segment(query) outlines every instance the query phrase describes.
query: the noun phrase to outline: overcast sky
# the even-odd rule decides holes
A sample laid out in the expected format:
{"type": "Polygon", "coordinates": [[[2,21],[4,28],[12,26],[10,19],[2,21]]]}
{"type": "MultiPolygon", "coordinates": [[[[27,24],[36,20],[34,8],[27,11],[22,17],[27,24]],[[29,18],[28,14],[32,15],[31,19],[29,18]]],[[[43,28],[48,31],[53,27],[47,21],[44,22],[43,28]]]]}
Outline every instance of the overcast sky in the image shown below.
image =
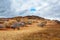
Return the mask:
{"type": "Polygon", "coordinates": [[[53,19],[60,20],[60,0],[0,0],[0,18],[3,17],[8,17],[21,16],[31,15],[35,15],[46,18],[51,19],[53,19]]]}

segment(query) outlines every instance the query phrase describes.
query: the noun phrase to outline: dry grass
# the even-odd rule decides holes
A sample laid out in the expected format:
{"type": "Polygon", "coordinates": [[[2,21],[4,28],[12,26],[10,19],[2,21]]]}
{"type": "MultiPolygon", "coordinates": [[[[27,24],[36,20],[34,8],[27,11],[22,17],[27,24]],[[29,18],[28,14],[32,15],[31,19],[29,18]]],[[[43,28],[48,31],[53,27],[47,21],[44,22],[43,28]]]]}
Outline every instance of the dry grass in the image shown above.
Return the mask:
{"type": "Polygon", "coordinates": [[[60,28],[59,27],[55,28],[57,27],[47,27],[43,28],[37,27],[24,27],[26,28],[21,28],[21,30],[12,30],[4,31],[0,31],[0,40],[60,40],[60,28]]]}
{"type": "Polygon", "coordinates": [[[37,25],[40,21],[41,23],[41,20],[36,21],[38,20],[33,20],[35,21],[31,24],[33,25],[28,25],[28,27],[21,27],[20,30],[15,30],[11,29],[5,30],[0,30],[0,40],[60,40],[60,25],[57,24],[53,22],[49,21],[48,20],[47,26],[42,27],[38,27],[37,25]]]}
{"type": "MultiPolygon", "coordinates": [[[[36,28],[28,27],[28,29],[26,29],[24,28],[24,30],[22,29],[21,30],[9,30],[9,31],[0,31],[0,40],[26,40],[24,39],[27,36],[35,32],[37,32],[42,29],[41,28],[35,27],[36,28]],[[29,30],[28,30],[29,29],[29,30]]],[[[28,37],[27,37],[29,39],[28,37]]]]}

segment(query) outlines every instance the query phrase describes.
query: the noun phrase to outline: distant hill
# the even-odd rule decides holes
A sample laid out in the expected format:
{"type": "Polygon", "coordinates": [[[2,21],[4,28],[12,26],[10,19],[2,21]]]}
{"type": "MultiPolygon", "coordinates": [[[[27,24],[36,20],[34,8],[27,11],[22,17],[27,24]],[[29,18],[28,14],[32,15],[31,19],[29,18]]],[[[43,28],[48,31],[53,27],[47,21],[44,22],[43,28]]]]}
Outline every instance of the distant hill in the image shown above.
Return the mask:
{"type": "Polygon", "coordinates": [[[0,18],[0,20],[7,20],[12,19],[16,19],[21,18],[19,19],[23,18],[34,19],[44,19],[44,18],[37,16],[27,16],[21,17],[23,16],[16,16],[18,17],[6,18],[0,18]]]}
{"type": "Polygon", "coordinates": [[[23,16],[25,17],[20,16],[9,18],[0,18],[0,21],[5,21],[12,20],[16,20],[20,19],[18,20],[23,19],[21,20],[28,19],[35,19],[40,20],[44,20],[48,22],[50,21],[51,22],[55,22],[59,24],[60,24],[60,21],[56,20],[53,20],[47,19],[37,16],[31,15],[33,16],[23,16]]]}

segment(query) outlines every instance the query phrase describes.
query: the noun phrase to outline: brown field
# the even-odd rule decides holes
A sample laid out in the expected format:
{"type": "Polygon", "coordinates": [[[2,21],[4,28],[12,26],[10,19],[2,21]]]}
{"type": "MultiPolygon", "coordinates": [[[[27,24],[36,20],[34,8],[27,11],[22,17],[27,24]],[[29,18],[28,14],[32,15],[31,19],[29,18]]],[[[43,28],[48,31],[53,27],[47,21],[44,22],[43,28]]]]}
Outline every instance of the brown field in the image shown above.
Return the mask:
{"type": "MultiPolygon", "coordinates": [[[[32,25],[29,25],[27,27],[20,27],[20,30],[15,29],[14,31],[13,29],[8,29],[6,30],[5,28],[4,30],[0,30],[0,40],[60,40],[60,24],[59,24],[53,21],[49,21],[47,20],[47,23],[46,26],[42,27],[37,26],[38,23],[41,22],[41,20],[34,20],[34,22],[32,23],[32,25]]],[[[33,21],[33,20],[32,20],[33,21]]]]}

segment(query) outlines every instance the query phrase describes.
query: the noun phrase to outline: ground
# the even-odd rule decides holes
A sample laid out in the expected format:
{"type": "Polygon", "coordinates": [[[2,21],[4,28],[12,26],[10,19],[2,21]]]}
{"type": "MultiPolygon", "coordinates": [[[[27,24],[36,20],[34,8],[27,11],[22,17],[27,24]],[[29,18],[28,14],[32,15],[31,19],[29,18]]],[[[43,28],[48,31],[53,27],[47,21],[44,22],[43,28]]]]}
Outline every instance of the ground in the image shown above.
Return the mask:
{"type": "MultiPolygon", "coordinates": [[[[32,25],[28,25],[25,27],[20,27],[20,30],[14,29],[16,30],[11,29],[7,29],[6,31],[6,29],[2,30],[0,30],[0,40],[60,40],[60,24],[55,22],[55,21],[48,20],[40,19],[38,19],[34,20],[36,19],[32,19],[33,23],[32,21],[32,25]],[[46,26],[42,27],[40,26],[36,26],[41,22],[43,21],[47,21],[47,22],[46,26]]],[[[24,19],[25,22],[28,22],[26,20],[28,19],[24,19]]],[[[22,19],[22,21],[23,21],[23,20],[22,19]]]]}
{"type": "Polygon", "coordinates": [[[50,26],[52,27],[48,26],[43,27],[45,28],[39,27],[38,28],[35,24],[33,27],[33,25],[30,27],[31,26],[27,27],[20,28],[20,30],[8,30],[2,31],[4,30],[0,31],[0,40],[60,40],[60,26],[59,28],[60,25],[50,26]]]}

